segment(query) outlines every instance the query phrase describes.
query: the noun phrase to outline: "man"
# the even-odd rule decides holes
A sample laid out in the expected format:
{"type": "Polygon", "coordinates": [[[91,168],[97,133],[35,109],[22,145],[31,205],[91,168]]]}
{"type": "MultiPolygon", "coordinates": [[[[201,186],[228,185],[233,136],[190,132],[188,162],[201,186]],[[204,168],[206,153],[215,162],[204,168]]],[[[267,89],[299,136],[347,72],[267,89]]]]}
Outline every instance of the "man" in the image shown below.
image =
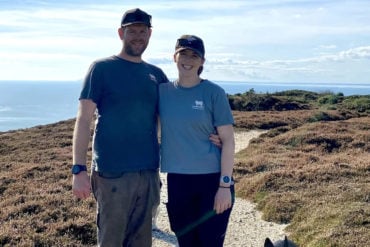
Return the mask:
{"type": "Polygon", "coordinates": [[[157,118],[158,84],[169,81],[163,71],[156,67],[143,61],[141,57],[147,46],[152,32],[151,16],[139,9],[132,9],[125,12],[122,18],[118,33],[123,45],[120,54],[96,61],[91,65],[84,81],[84,85],[81,93],[73,140],[73,194],[78,198],[83,199],[87,198],[92,190],[97,203],[98,246],[136,246],[140,247],[151,246],[152,238],[151,223],[153,206],[159,202],[159,176],[158,172],[159,158],[159,152],[157,136],[157,118]],[[96,112],[96,121],[93,140],[93,149],[91,182],[86,170],[86,159],[90,137],[90,125],[96,112]]]}

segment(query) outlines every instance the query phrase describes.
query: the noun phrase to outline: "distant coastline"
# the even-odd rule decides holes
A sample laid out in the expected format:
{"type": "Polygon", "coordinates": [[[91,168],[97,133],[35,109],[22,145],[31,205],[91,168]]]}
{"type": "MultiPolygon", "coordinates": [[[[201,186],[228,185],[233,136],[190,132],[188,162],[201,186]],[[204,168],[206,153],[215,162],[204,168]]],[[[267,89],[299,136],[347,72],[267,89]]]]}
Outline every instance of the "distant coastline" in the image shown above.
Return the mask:
{"type": "MultiPolygon", "coordinates": [[[[321,83],[299,82],[263,82],[241,81],[223,81],[211,80],[214,82],[224,88],[227,94],[243,93],[252,89],[254,89],[256,93],[272,93],[289,90],[295,90],[293,89],[310,91],[320,93],[325,92],[342,93],[346,96],[355,95],[370,95],[370,83],[321,83]]],[[[28,86],[32,85],[34,86],[49,85],[47,86],[56,85],[74,85],[79,90],[82,84],[82,80],[61,81],[55,80],[0,80],[0,97],[6,91],[3,91],[5,86],[5,90],[12,86],[28,86]]],[[[1,97],[0,99],[0,106],[1,104],[1,97]]]]}
{"type": "MultiPolygon", "coordinates": [[[[82,80],[68,81],[23,81],[19,80],[11,81],[0,80],[0,131],[5,131],[25,128],[57,122],[75,117],[78,103],[78,98],[82,84],[82,80]]],[[[252,89],[257,93],[272,93],[294,89],[303,90],[321,93],[323,92],[342,93],[346,96],[355,95],[370,95],[370,84],[350,84],[338,83],[334,84],[330,83],[325,84],[311,83],[285,83],[263,82],[241,82],[213,81],[223,87],[226,93],[231,94],[244,93],[252,89]]]]}
{"type": "Polygon", "coordinates": [[[346,96],[355,95],[370,95],[370,84],[360,84],[330,83],[296,83],[264,82],[223,82],[214,81],[218,84],[225,89],[226,93],[230,94],[243,93],[253,88],[256,93],[272,93],[295,89],[300,90],[310,91],[319,93],[326,92],[338,93],[342,93],[346,96]]]}

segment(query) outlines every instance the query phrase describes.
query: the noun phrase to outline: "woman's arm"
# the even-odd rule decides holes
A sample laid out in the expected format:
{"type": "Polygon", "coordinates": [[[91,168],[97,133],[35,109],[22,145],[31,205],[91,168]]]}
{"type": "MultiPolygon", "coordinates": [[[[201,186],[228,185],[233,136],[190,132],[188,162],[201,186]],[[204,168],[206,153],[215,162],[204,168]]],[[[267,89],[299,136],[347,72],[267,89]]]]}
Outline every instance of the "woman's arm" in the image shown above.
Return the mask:
{"type": "MultiPolygon", "coordinates": [[[[235,144],[233,126],[231,125],[226,125],[217,127],[217,131],[220,138],[222,142],[221,157],[221,176],[227,176],[232,177],[234,162],[235,144]]],[[[220,181],[220,186],[216,194],[214,208],[218,214],[223,212],[232,206],[232,201],[230,187],[229,189],[230,184],[225,184],[220,181]]]]}
{"type": "Polygon", "coordinates": [[[233,167],[234,163],[235,145],[233,126],[231,125],[223,125],[225,126],[221,126],[217,127],[217,131],[219,136],[222,143],[221,158],[221,176],[227,176],[231,177],[232,175],[233,167]]]}

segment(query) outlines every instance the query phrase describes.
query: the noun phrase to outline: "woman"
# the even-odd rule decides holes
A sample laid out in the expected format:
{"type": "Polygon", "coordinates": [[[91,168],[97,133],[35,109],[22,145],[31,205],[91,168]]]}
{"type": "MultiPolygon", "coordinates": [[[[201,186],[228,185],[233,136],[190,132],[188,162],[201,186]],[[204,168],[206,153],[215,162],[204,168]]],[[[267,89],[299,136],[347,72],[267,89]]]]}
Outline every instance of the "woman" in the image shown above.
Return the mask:
{"type": "Polygon", "coordinates": [[[203,42],[199,37],[192,35],[183,35],[177,40],[174,60],[178,69],[178,78],[175,82],[160,84],[160,94],[159,109],[161,121],[161,171],[167,173],[168,195],[167,207],[171,228],[176,234],[180,247],[211,246],[223,246],[227,226],[232,207],[234,195],[234,187],[232,179],[234,156],[234,146],[233,119],[227,97],[223,89],[219,86],[207,80],[200,78],[205,60],[205,51],[203,42]],[[210,142],[209,135],[217,133],[222,142],[222,150],[210,142]]]}

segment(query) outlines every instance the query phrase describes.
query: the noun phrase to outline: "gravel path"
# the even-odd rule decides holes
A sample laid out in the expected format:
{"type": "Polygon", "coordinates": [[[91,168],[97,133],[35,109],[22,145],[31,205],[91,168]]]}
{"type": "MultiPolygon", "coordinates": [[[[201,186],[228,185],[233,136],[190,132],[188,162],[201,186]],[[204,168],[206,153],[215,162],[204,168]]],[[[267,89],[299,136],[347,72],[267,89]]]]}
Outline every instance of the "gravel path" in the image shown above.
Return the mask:
{"type": "MultiPolygon", "coordinates": [[[[266,237],[268,237],[272,240],[275,241],[283,238],[286,225],[282,225],[261,220],[261,213],[255,209],[255,204],[237,197],[232,212],[230,219],[224,245],[226,247],[255,247],[262,246],[266,237]]],[[[166,185],[165,174],[161,174],[163,185],[161,193],[161,200],[160,211],[157,220],[158,229],[153,231],[153,247],[167,247],[176,246],[177,242],[174,233],[170,230],[167,213],[164,203],[167,201],[166,190],[166,185]]],[[[258,136],[263,132],[253,130],[255,131],[237,132],[235,134],[235,138],[236,146],[235,151],[238,152],[246,147],[251,139],[258,136]]]]}

